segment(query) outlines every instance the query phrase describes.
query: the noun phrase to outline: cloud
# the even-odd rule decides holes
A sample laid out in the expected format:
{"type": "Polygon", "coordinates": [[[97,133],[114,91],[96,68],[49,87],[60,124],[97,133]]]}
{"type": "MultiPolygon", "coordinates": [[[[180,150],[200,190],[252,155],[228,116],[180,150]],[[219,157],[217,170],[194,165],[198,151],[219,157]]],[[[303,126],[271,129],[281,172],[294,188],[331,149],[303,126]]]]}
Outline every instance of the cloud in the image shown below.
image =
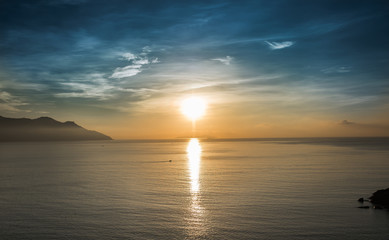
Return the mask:
{"type": "Polygon", "coordinates": [[[18,112],[25,111],[18,108],[21,106],[28,105],[28,104],[23,102],[11,94],[7,92],[3,91],[0,91],[0,109],[1,111],[18,112]]]}
{"type": "Polygon", "coordinates": [[[321,72],[326,73],[324,74],[339,73],[347,73],[351,71],[351,67],[347,66],[336,66],[334,67],[329,67],[321,70],[321,72]]]}
{"type": "Polygon", "coordinates": [[[118,88],[119,91],[131,93],[135,96],[141,96],[143,98],[147,98],[151,97],[152,94],[159,91],[159,90],[152,89],[148,88],[137,88],[139,89],[131,88],[118,88]]]}
{"type": "Polygon", "coordinates": [[[140,93],[149,92],[157,92],[158,90],[147,88],[137,88],[139,89],[131,88],[119,88],[119,90],[126,92],[140,93]]]}
{"type": "Polygon", "coordinates": [[[80,98],[96,98],[101,100],[105,100],[112,96],[108,91],[112,89],[113,87],[109,85],[106,85],[102,83],[99,84],[95,83],[78,83],[74,82],[72,83],[62,83],[62,85],[68,88],[71,92],[67,92],[59,93],[55,94],[55,96],[63,98],[75,97],[80,98]]]}
{"type": "Polygon", "coordinates": [[[93,73],[91,74],[83,74],[78,77],[74,76],[71,82],[65,81],[67,82],[60,82],[61,86],[62,92],[53,95],[60,98],[93,98],[101,100],[106,100],[113,97],[113,93],[115,86],[108,81],[104,76],[104,74],[98,73],[93,73]]]}
{"type": "Polygon", "coordinates": [[[131,60],[135,59],[137,57],[135,55],[129,52],[127,53],[123,53],[122,55],[122,59],[130,61],[131,60]]]}
{"type": "Polygon", "coordinates": [[[120,60],[126,60],[130,62],[130,65],[128,65],[124,67],[120,67],[116,68],[110,78],[114,78],[118,79],[135,76],[136,75],[142,72],[142,67],[145,65],[154,64],[159,62],[158,58],[153,57],[151,58],[148,57],[148,54],[151,53],[151,48],[147,46],[142,48],[142,52],[138,54],[135,54],[130,52],[122,53],[121,56],[120,60]]]}
{"type": "MultiPolygon", "coordinates": [[[[154,93],[160,91],[150,88],[140,87],[136,88],[125,86],[125,82],[117,81],[111,81],[102,73],[93,73],[91,74],[83,74],[73,77],[72,81],[64,81],[60,83],[61,92],[54,94],[55,97],[60,98],[74,98],[93,99],[106,102],[115,101],[119,99],[130,98],[133,100],[139,100],[151,97],[154,93]]],[[[137,70],[138,72],[141,65],[133,65],[131,66],[123,67],[128,69],[119,68],[118,72],[123,74],[130,75],[129,71],[136,71],[132,74],[135,74],[137,70]]]]}
{"type": "Polygon", "coordinates": [[[277,42],[273,42],[265,41],[266,44],[268,44],[270,49],[275,50],[282,49],[290,47],[296,43],[291,41],[277,42]]]}
{"type": "Polygon", "coordinates": [[[142,48],[142,52],[141,55],[143,55],[147,54],[151,52],[151,48],[148,46],[146,46],[142,48]]]}
{"type": "Polygon", "coordinates": [[[116,68],[111,76],[111,78],[119,78],[131,77],[136,75],[142,71],[140,68],[143,66],[141,65],[131,65],[121,68],[116,68]]]}
{"type": "Polygon", "coordinates": [[[230,65],[230,64],[233,59],[233,57],[227,56],[224,58],[220,58],[212,59],[210,60],[217,61],[218,61],[226,65],[230,65]]]}
{"type": "Polygon", "coordinates": [[[344,120],[342,121],[338,124],[346,126],[350,125],[354,125],[357,123],[346,120],[344,120]]]}
{"type": "Polygon", "coordinates": [[[141,58],[137,60],[135,60],[134,59],[133,64],[145,65],[150,63],[148,59],[146,58],[141,58]]]}

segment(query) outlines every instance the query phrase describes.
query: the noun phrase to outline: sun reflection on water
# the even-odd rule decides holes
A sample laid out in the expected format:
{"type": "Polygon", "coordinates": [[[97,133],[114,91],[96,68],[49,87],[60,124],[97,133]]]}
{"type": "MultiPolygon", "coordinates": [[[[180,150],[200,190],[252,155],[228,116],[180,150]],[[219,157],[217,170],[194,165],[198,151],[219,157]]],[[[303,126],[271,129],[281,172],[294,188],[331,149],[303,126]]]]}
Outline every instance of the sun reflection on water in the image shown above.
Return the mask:
{"type": "Polygon", "coordinates": [[[187,154],[189,162],[189,167],[191,183],[191,192],[196,194],[199,190],[199,183],[200,165],[202,148],[197,138],[192,138],[189,143],[187,147],[187,154]]]}
{"type": "Polygon", "coordinates": [[[196,138],[192,138],[189,142],[187,148],[188,165],[190,177],[190,188],[191,198],[190,209],[191,215],[188,221],[188,227],[189,233],[191,237],[198,237],[204,235],[206,231],[206,228],[204,222],[204,217],[205,209],[201,206],[200,185],[200,173],[201,159],[202,149],[199,140],[196,138]]]}

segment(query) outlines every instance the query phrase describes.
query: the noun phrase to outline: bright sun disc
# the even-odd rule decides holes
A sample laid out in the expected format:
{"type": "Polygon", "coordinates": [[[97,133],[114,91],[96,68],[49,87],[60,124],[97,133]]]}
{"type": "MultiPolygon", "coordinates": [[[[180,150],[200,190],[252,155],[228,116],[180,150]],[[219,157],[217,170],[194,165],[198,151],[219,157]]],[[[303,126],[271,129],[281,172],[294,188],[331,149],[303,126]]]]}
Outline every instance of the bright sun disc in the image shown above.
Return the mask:
{"type": "Polygon", "coordinates": [[[192,97],[185,99],[181,104],[181,111],[182,113],[193,121],[197,120],[199,118],[204,115],[206,108],[206,103],[202,98],[196,97],[192,97]]]}

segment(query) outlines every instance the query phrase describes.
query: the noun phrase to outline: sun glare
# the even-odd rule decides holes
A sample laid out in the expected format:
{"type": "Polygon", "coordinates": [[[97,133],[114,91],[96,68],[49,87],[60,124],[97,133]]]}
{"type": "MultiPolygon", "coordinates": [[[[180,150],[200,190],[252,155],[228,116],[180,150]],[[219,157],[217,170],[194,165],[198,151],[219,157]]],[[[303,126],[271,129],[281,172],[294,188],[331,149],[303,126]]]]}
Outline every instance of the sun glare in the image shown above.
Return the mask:
{"type": "Polygon", "coordinates": [[[205,100],[199,97],[192,97],[185,99],[181,104],[181,112],[186,116],[193,121],[195,121],[199,118],[203,116],[205,113],[206,108],[206,104],[205,100]]]}
{"type": "Polygon", "coordinates": [[[192,138],[189,143],[187,147],[187,154],[189,161],[189,166],[191,182],[191,189],[193,193],[197,193],[199,190],[199,185],[200,165],[202,149],[198,139],[196,138],[192,138]]]}

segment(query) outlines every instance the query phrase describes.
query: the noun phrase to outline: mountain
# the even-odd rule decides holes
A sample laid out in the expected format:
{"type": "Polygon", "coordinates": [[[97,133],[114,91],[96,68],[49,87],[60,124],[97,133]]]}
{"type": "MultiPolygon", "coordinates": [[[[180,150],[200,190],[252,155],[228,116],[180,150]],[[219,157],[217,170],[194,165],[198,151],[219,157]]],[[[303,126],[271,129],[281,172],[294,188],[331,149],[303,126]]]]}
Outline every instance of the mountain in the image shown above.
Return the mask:
{"type": "Polygon", "coordinates": [[[64,122],[60,122],[48,117],[41,117],[36,119],[20,118],[17,119],[13,118],[8,118],[0,116],[0,141],[67,141],[90,140],[112,140],[112,138],[101,133],[94,131],[88,130],[71,121],[64,122]]]}

